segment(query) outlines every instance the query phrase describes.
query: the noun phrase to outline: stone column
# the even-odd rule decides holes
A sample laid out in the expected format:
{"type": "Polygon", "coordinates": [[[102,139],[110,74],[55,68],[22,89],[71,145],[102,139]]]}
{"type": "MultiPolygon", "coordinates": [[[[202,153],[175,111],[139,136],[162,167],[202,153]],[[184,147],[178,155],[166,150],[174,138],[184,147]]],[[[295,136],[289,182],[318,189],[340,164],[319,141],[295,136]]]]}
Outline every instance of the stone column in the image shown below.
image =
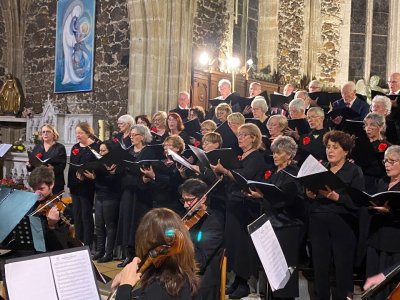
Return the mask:
{"type": "Polygon", "coordinates": [[[128,105],[128,113],[135,115],[142,113],[151,113],[157,110],[167,110],[176,105],[177,96],[180,90],[189,90],[190,86],[193,18],[195,10],[195,0],[180,1],[176,0],[163,1],[153,0],[127,0],[130,19],[131,36],[128,105]]]}
{"type": "Polygon", "coordinates": [[[400,49],[400,21],[399,17],[400,13],[400,4],[398,0],[391,0],[389,8],[389,29],[388,44],[387,67],[387,75],[393,72],[400,72],[400,55],[399,57],[400,49]]]}

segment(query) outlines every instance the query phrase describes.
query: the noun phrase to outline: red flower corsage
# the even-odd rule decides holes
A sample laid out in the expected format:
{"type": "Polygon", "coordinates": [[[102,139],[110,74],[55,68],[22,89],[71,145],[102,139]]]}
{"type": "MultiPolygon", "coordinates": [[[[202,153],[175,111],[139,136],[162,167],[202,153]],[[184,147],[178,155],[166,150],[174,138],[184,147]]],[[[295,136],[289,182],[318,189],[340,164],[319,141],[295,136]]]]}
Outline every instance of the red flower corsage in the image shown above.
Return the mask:
{"type": "Polygon", "coordinates": [[[115,137],[111,140],[115,143],[118,143],[118,138],[115,137]]]}
{"type": "Polygon", "coordinates": [[[378,146],[378,150],[379,152],[383,152],[387,149],[388,145],[385,143],[380,143],[378,146]]]}
{"type": "Polygon", "coordinates": [[[36,156],[39,160],[43,155],[43,154],[39,152],[39,153],[36,154],[36,156]]]}
{"type": "Polygon", "coordinates": [[[239,161],[242,160],[242,156],[240,155],[238,155],[237,158],[239,161]]]}
{"type": "Polygon", "coordinates": [[[195,139],[194,145],[195,147],[199,147],[201,145],[200,141],[196,140],[195,139]]]}
{"type": "Polygon", "coordinates": [[[78,154],[80,150],[78,148],[74,148],[73,150],[72,148],[72,153],[73,155],[77,155],[78,154]]]}
{"type": "Polygon", "coordinates": [[[265,180],[269,179],[272,174],[273,173],[269,170],[268,170],[264,172],[264,178],[265,180]]]}
{"type": "Polygon", "coordinates": [[[306,136],[305,138],[304,136],[302,143],[303,141],[303,145],[308,145],[311,141],[310,137],[306,136]]]}
{"type": "Polygon", "coordinates": [[[157,133],[157,131],[158,131],[156,127],[152,127],[151,130],[153,132],[157,133]]]}

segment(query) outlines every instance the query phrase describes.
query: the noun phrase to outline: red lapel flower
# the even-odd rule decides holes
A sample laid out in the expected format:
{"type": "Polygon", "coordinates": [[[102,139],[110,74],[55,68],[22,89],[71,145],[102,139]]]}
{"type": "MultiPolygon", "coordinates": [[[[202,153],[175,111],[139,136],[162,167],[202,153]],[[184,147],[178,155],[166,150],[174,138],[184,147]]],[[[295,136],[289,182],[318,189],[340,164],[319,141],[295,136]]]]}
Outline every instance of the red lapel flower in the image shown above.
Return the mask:
{"type": "Polygon", "coordinates": [[[311,141],[310,137],[306,136],[305,138],[304,136],[302,143],[303,141],[303,145],[308,145],[311,141]]]}
{"type": "Polygon", "coordinates": [[[265,171],[264,175],[264,179],[266,180],[270,178],[269,177],[273,174],[272,173],[270,170],[266,170],[268,171],[265,171]]]}
{"type": "Polygon", "coordinates": [[[196,140],[195,139],[194,145],[195,147],[199,147],[201,145],[200,141],[196,140]]]}
{"type": "Polygon", "coordinates": [[[118,143],[118,138],[115,137],[111,140],[115,143],[118,143]]]}
{"type": "Polygon", "coordinates": [[[383,152],[387,149],[388,145],[385,143],[380,143],[378,146],[378,150],[379,152],[383,152]]]}
{"type": "Polygon", "coordinates": [[[237,158],[239,161],[242,160],[242,156],[240,155],[238,155],[237,158]]]}
{"type": "Polygon", "coordinates": [[[157,131],[158,131],[156,127],[152,127],[151,130],[153,132],[157,133],[157,131]]]}
{"type": "Polygon", "coordinates": [[[74,155],[77,155],[78,154],[80,150],[78,148],[74,148],[72,151],[73,156],[74,155]]]}
{"type": "Polygon", "coordinates": [[[39,153],[36,154],[36,156],[39,160],[43,155],[43,154],[39,152],[39,153]]]}

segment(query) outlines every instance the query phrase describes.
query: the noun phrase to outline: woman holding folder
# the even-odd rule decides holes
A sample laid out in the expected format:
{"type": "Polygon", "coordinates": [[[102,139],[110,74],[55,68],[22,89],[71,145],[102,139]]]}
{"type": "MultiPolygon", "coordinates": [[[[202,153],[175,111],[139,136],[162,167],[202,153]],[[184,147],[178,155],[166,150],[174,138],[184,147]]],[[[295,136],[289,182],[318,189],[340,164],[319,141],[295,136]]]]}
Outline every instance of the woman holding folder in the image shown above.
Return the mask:
{"type": "MultiPolygon", "coordinates": [[[[356,242],[357,214],[357,208],[350,197],[345,190],[332,190],[327,185],[325,189],[314,192],[307,190],[306,193],[311,202],[310,207],[310,220],[309,222],[315,283],[315,292],[318,299],[330,299],[329,269],[331,262],[331,253],[332,253],[336,274],[336,297],[333,299],[346,299],[346,297],[352,298],[353,292],[353,270],[356,242]]],[[[325,134],[323,139],[326,149],[328,162],[326,168],[340,178],[343,183],[359,190],[364,190],[364,179],[362,171],[358,166],[348,161],[347,157],[353,148],[355,143],[350,135],[341,131],[332,130],[325,134]]]]}
{"type": "MultiPolygon", "coordinates": [[[[249,291],[249,287],[247,281],[251,275],[258,277],[258,273],[260,264],[256,251],[247,230],[247,225],[252,222],[260,216],[260,203],[254,201],[250,201],[241,191],[241,187],[234,182],[230,182],[227,188],[227,192],[228,198],[226,202],[225,243],[227,249],[228,269],[233,270],[236,276],[234,282],[227,290],[231,299],[239,299],[248,295],[249,291]]],[[[234,170],[246,179],[260,181],[264,173],[265,169],[263,154],[259,151],[261,147],[261,134],[260,130],[255,124],[247,123],[239,127],[237,136],[239,147],[243,150],[243,155],[239,157],[243,168],[234,170]]],[[[213,167],[214,172],[222,174],[233,181],[233,176],[230,170],[229,170],[219,163],[213,167]]]]}
{"type": "MultiPolygon", "coordinates": [[[[381,207],[374,207],[370,210],[373,214],[368,242],[367,254],[366,275],[371,276],[379,272],[400,261],[400,215],[398,211],[390,208],[390,202],[381,207]]],[[[384,163],[387,177],[380,180],[378,184],[378,192],[391,191],[400,191],[400,146],[396,145],[388,148],[385,153],[384,163]]],[[[390,292],[397,284],[390,284],[379,293],[374,299],[386,299],[390,292]]]]}
{"type": "MultiPolygon", "coordinates": [[[[152,207],[152,203],[148,196],[148,189],[141,184],[142,173],[138,174],[129,167],[129,162],[126,162],[126,166],[121,175],[121,195],[116,243],[123,246],[126,254],[125,260],[117,267],[123,267],[133,260],[134,254],[135,241],[134,240],[135,233],[140,220],[152,207]]],[[[152,140],[152,136],[148,127],[139,124],[133,126],[130,134],[132,146],[128,151],[129,155],[128,160],[132,162],[136,162],[150,159],[154,159],[154,152],[147,146],[152,140]]]]}
{"type": "MultiPolygon", "coordinates": [[[[45,124],[41,127],[40,136],[40,143],[35,146],[30,154],[37,158],[41,161],[45,161],[43,164],[51,166],[55,175],[55,183],[52,191],[56,194],[64,190],[65,181],[64,176],[64,171],[66,164],[66,151],[65,146],[58,142],[59,135],[55,127],[49,124],[45,124]]],[[[27,169],[30,173],[36,168],[28,162],[27,165],[27,169]]]]}

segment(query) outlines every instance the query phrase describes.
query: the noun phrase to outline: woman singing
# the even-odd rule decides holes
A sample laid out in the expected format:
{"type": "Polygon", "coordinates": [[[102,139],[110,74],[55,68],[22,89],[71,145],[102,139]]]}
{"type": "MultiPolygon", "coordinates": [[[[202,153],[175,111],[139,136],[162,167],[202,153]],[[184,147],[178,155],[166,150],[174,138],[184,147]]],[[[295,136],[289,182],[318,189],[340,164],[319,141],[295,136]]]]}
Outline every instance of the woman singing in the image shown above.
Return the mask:
{"type": "Polygon", "coordinates": [[[97,159],[93,151],[99,151],[99,146],[89,137],[93,135],[93,128],[86,122],[82,122],[77,125],[75,129],[76,137],[78,141],[71,149],[70,162],[71,164],[68,171],[68,184],[73,202],[73,213],[76,237],[86,245],[92,245],[94,229],[94,223],[92,214],[95,188],[94,182],[87,180],[84,176],[77,172],[79,166],[90,161],[96,161],[97,159]]]}
{"type": "MultiPolygon", "coordinates": [[[[309,227],[312,247],[312,257],[314,269],[315,287],[316,295],[318,299],[330,299],[330,289],[329,272],[331,261],[331,253],[332,253],[336,274],[336,297],[333,299],[346,299],[346,297],[352,298],[353,292],[353,269],[356,243],[357,209],[349,195],[343,190],[331,190],[328,188],[323,190],[319,190],[317,195],[307,189],[306,193],[311,202],[309,227]]],[[[354,146],[354,141],[349,134],[339,131],[330,131],[324,135],[323,141],[326,146],[326,150],[328,162],[327,167],[330,171],[340,178],[345,184],[350,186],[359,190],[364,190],[364,179],[362,171],[357,165],[347,161],[347,157],[354,146]]]]}
{"type": "MultiPolygon", "coordinates": [[[[64,171],[66,164],[66,151],[65,146],[57,142],[59,135],[55,127],[49,124],[44,124],[41,128],[41,143],[37,144],[32,150],[32,154],[38,158],[43,161],[49,160],[49,163],[45,165],[52,166],[55,177],[55,183],[52,192],[56,194],[64,190],[65,181],[64,178],[64,171]]],[[[33,171],[34,167],[27,163],[27,169],[29,172],[33,171]]]]}
{"type": "MultiPolygon", "coordinates": [[[[195,260],[194,247],[189,235],[188,231],[177,214],[170,210],[165,208],[157,208],[150,211],[144,216],[139,225],[136,234],[136,253],[141,259],[137,257],[116,276],[111,286],[118,287],[116,300],[130,300],[132,297],[132,289],[139,281],[140,285],[139,291],[134,291],[138,299],[188,300],[195,299],[199,286],[199,279],[195,260]],[[137,273],[139,262],[143,262],[151,250],[163,245],[170,243],[172,236],[175,236],[175,243],[180,242],[182,246],[180,251],[176,251],[177,253],[166,257],[158,269],[152,265],[141,274],[137,273]]],[[[170,248],[175,251],[177,245],[173,243],[170,248]]]]}

